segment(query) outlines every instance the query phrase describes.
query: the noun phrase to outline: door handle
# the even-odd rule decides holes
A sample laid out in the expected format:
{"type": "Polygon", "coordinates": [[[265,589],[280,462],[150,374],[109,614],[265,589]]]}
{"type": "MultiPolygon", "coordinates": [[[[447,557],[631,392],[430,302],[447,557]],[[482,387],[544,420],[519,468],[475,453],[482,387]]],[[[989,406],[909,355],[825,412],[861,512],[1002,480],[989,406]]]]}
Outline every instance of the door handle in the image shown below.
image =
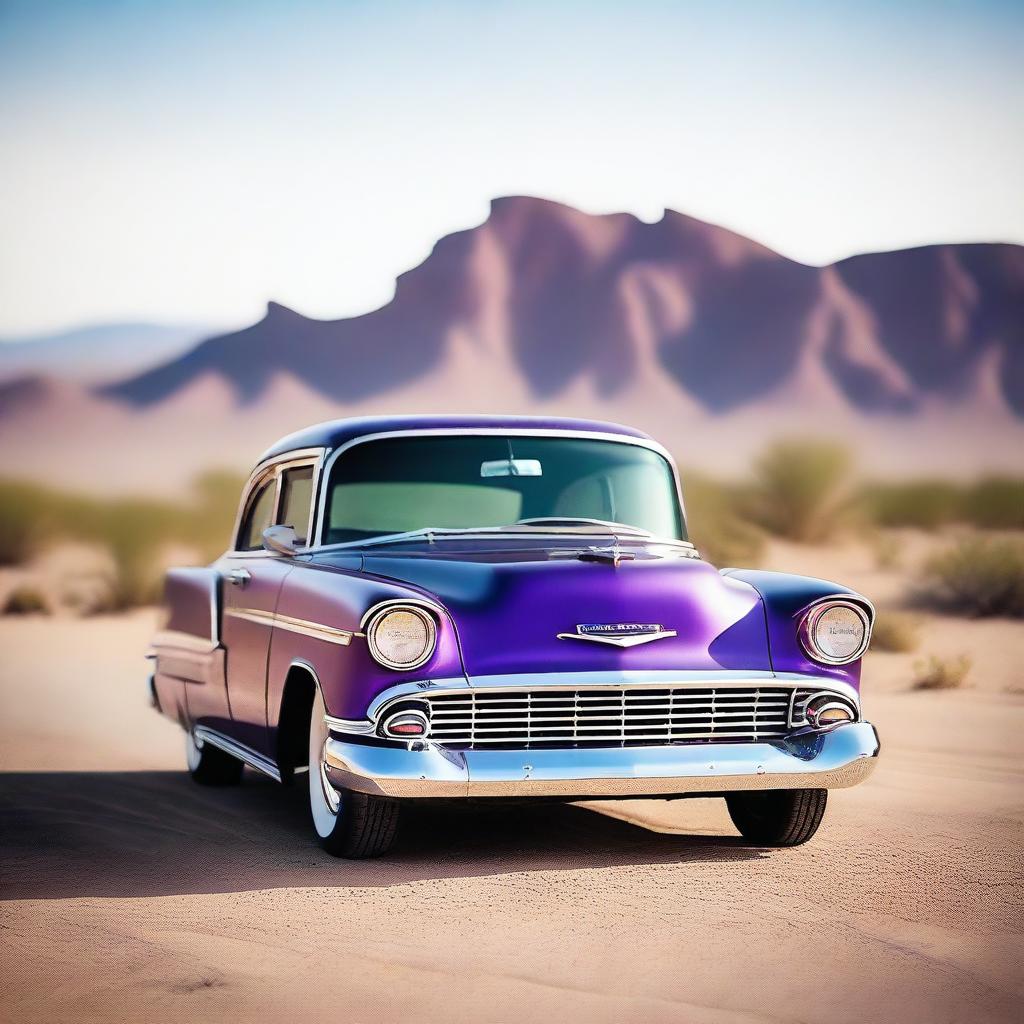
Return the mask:
{"type": "Polygon", "coordinates": [[[251,574],[247,569],[241,568],[229,571],[225,576],[226,581],[235,586],[243,587],[251,580],[251,574]]]}

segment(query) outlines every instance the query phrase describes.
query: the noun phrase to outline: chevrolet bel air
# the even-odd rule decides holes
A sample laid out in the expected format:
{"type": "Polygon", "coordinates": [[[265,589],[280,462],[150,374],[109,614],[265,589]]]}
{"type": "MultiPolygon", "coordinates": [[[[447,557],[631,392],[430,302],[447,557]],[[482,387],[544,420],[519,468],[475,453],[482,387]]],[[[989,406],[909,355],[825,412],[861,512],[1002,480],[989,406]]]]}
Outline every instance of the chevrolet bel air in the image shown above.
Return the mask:
{"type": "Polygon", "coordinates": [[[246,765],[286,784],[305,774],[314,829],[327,852],[352,858],[379,855],[392,845],[404,807],[411,800],[723,798],[736,828],[752,845],[793,846],[813,837],[825,812],[828,790],[856,785],[872,773],[880,749],[876,731],[862,716],[858,679],[875,612],[867,598],[836,584],[803,576],[709,566],[688,540],[676,466],[663,448],[641,432],[605,423],[564,419],[434,416],[339,420],[291,434],[264,453],[245,486],[230,549],[210,567],[171,569],[166,578],[167,622],[152,644],[151,701],[185,730],[188,771],[202,785],[237,784],[246,765]]]}

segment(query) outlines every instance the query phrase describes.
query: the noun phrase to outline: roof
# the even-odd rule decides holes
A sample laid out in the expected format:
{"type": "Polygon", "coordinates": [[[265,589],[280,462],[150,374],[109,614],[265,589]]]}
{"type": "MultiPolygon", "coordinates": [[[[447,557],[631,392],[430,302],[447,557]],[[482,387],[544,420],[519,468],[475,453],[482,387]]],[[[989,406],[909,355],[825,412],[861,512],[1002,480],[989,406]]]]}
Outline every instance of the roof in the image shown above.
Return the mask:
{"type": "Polygon", "coordinates": [[[340,419],[317,424],[286,436],[270,447],[260,458],[260,462],[298,449],[321,448],[333,449],[353,439],[374,434],[399,431],[442,430],[507,430],[568,431],[598,433],[650,439],[648,435],[638,430],[608,422],[556,417],[455,415],[405,415],[340,419]]]}

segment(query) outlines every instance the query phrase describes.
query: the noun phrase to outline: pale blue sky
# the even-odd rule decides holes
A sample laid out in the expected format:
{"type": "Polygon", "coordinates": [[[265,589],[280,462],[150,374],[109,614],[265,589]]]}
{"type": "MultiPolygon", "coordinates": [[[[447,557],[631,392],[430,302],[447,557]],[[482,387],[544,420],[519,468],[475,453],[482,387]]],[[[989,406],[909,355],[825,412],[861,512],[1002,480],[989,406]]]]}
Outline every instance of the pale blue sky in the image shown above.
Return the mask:
{"type": "Polygon", "coordinates": [[[389,299],[396,274],[420,261],[440,235],[482,221],[492,196],[523,193],[559,199],[593,212],[627,210],[652,220],[667,206],[732,227],[803,261],[823,263],[855,252],[948,240],[1024,240],[1024,5],[1004,3],[313,3],[0,0],[0,335],[117,319],[185,320],[230,325],[257,317],[269,297],[324,318],[366,311],[389,299]]]}

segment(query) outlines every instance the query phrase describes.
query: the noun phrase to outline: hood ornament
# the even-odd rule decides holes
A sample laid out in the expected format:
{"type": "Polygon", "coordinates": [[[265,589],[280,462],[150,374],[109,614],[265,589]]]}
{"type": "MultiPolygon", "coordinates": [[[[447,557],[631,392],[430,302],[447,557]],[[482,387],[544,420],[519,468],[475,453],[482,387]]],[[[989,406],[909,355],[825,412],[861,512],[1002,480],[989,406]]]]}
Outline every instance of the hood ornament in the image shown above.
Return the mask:
{"type": "Polygon", "coordinates": [[[630,623],[587,623],[577,624],[575,633],[558,633],[557,639],[574,639],[607,644],[624,648],[632,647],[662,639],[674,637],[678,634],[675,630],[667,630],[660,624],[630,623]]]}

